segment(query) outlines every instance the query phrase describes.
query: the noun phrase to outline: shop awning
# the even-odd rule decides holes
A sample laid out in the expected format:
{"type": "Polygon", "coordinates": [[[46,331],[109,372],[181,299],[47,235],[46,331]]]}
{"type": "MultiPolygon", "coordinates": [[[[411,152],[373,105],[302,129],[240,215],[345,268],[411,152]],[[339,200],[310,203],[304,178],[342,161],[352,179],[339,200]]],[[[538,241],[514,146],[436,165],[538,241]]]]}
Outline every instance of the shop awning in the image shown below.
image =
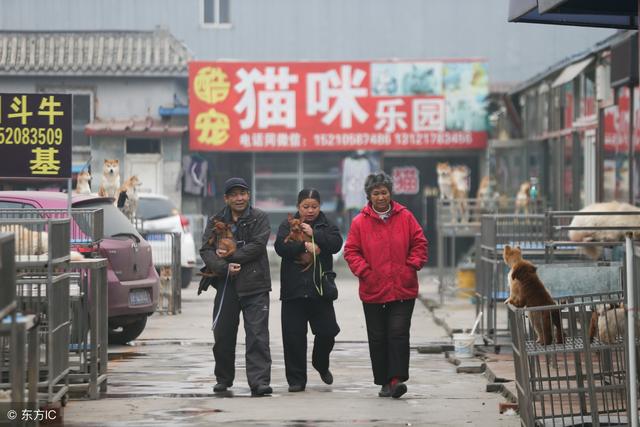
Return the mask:
{"type": "Polygon", "coordinates": [[[537,0],[539,13],[543,14],[551,12],[556,13],[563,13],[586,14],[596,15],[600,14],[612,16],[636,16],[638,11],[636,0],[567,0],[537,0]]]}
{"type": "Polygon", "coordinates": [[[179,137],[188,131],[188,126],[182,126],[172,125],[152,119],[145,120],[121,120],[107,121],[103,122],[99,121],[91,123],[85,126],[85,134],[91,136],[114,136],[137,137],[149,138],[171,136],[179,137]]]}
{"type": "Polygon", "coordinates": [[[592,63],[594,59],[592,56],[583,60],[570,65],[565,68],[558,76],[554,81],[551,86],[553,88],[560,86],[566,83],[570,82],[576,77],[588,66],[592,63]]]}
{"type": "Polygon", "coordinates": [[[596,0],[509,0],[509,22],[519,22],[564,25],[599,27],[625,29],[637,29],[637,5],[635,0],[618,0],[614,1],[596,0]]]}

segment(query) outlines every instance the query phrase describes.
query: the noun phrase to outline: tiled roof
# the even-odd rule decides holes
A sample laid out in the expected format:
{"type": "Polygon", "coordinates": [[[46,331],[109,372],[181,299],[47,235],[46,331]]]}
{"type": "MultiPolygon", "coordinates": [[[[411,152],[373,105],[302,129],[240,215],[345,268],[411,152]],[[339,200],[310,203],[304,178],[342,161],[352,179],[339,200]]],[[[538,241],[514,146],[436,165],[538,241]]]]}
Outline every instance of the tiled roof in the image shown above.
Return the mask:
{"type": "Polygon", "coordinates": [[[161,122],[150,118],[143,119],[98,121],[93,122],[85,126],[85,134],[92,136],[104,135],[119,136],[143,136],[148,137],[179,136],[188,131],[188,127],[161,122]]]}
{"type": "Polygon", "coordinates": [[[80,31],[44,32],[0,31],[0,75],[49,75],[113,76],[187,76],[187,62],[191,58],[187,48],[167,31],[159,29],[154,31],[80,31]]]}

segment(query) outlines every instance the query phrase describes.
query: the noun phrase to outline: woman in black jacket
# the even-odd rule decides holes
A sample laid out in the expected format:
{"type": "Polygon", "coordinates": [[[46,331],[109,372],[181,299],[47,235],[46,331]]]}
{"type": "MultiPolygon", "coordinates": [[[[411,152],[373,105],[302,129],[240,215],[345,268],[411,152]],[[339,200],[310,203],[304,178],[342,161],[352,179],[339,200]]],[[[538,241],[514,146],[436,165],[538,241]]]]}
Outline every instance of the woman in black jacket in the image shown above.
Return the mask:
{"type": "Polygon", "coordinates": [[[294,217],[302,220],[302,231],[313,240],[309,242],[285,241],[290,232],[289,220],[285,219],[280,226],[275,244],[275,251],[282,257],[281,266],[281,298],[282,304],[281,319],[286,375],[290,392],[304,391],[307,380],[307,322],[315,336],[312,357],[312,366],[318,371],[323,382],[330,385],[334,380],[329,369],[329,357],[335,342],[335,337],[340,331],[336,318],[332,301],[320,297],[318,290],[320,286],[321,272],[331,271],[333,267],[333,255],[341,249],[342,238],[337,227],[329,221],[320,209],[320,195],[316,189],[303,189],[298,196],[298,211],[294,217]],[[315,253],[315,260],[309,268],[296,262],[298,256],[306,252],[315,253]]]}

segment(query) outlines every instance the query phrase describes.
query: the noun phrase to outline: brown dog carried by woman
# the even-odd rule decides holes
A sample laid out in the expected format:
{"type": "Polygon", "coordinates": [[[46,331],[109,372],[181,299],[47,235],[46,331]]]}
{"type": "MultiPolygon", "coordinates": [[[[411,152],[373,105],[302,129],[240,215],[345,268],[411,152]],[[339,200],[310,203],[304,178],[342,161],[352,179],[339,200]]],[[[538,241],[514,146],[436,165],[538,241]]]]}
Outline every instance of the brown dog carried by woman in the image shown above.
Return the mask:
{"type": "MultiPolygon", "coordinates": [[[[311,242],[312,240],[310,236],[303,232],[302,225],[303,220],[296,218],[292,215],[288,213],[288,220],[290,227],[290,232],[284,240],[285,244],[290,241],[305,242],[311,242]]],[[[305,266],[301,271],[306,271],[312,266],[313,262],[313,254],[306,251],[299,255],[296,263],[305,266]]]]}

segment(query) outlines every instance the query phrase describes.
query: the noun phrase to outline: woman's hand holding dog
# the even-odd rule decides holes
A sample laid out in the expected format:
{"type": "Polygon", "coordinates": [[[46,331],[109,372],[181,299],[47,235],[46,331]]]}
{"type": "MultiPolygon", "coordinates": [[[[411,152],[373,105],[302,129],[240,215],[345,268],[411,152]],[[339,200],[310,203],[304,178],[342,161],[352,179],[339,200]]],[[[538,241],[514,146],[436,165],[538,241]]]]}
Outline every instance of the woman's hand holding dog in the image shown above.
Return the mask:
{"type": "Polygon", "coordinates": [[[312,235],[313,237],[313,229],[310,225],[306,223],[302,223],[301,226],[302,231],[307,235],[311,237],[312,235]]]}
{"type": "Polygon", "coordinates": [[[305,245],[306,251],[311,253],[315,252],[317,256],[321,251],[318,245],[317,245],[312,242],[305,242],[305,245]]]}

